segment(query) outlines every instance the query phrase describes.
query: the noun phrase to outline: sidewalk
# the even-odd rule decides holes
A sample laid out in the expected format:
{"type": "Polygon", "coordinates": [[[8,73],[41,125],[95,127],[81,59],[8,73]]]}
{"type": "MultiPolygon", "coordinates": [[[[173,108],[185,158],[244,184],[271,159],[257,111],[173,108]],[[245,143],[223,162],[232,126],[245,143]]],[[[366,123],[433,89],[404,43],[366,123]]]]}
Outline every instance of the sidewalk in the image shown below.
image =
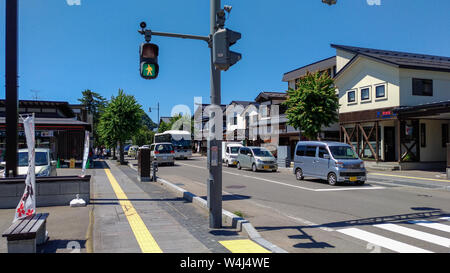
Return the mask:
{"type": "MultiPolygon", "coordinates": [[[[95,180],[91,202],[93,207],[95,220],[93,238],[94,252],[113,252],[128,253],[153,252],[176,253],[228,253],[232,251],[223,246],[230,242],[240,242],[247,239],[230,227],[217,230],[209,229],[209,222],[208,215],[201,209],[165,189],[157,183],[147,182],[138,182],[137,177],[137,172],[128,166],[120,166],[114,161],[96,162],[104,167],[95,170],[95,180]]],[[[250,244],[258,245],[248,240],[250,244]]]]}
{"type": "MultiPolygon", "coordinates": [[[[46,244],[37,247],[37,253],[84,253],[89,252],[91,242],[89,239],[89,232],[91,216],[91,206],[73,208],[68,205],[66,206],[44,207],[39,207],[36,209],[38,213],[48,213],[50,214],[47,220],[47,229],[49,233],[49,239],[46,244]]],[[[14,217],[15,209],[0,209],[0,232],[3,233],[12,223],[14,217]]],[[[70,175],[79,175],[82,169],[66,169],[58,169],[57,171],[59,176],[70,175]]],[[[7,243],[6,238],[0,237],[0,253],[7,253],[7,243]]],[[[92,170],[87,170],[87,174],[91,174],[92,170]]]]}

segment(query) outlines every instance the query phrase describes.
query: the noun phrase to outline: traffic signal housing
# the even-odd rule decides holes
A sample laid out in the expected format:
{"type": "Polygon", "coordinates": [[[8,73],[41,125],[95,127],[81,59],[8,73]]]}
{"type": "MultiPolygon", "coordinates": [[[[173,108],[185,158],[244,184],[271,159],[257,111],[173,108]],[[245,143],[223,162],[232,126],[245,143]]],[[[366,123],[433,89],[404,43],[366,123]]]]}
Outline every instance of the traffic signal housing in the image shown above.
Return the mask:
{"type": "Polygon", "coordinates": [[[241,54],[229,50],[230,46],[234,45],[241,37],[241,33],[237,32],[224,28],[225,29],[220,29],[214,33],[213,38],[213,62],[216,68],[217,69],[225,71],[228,69],[242,58],[241,54]]]}
{"type": "Polygon", "coordinates": [[[147,79],[153,79],[157,78],[159,71],[158,58],[159,52],[159,48],[156,44],[148,43],[143,43],[140,47],[140,74],[142,78],[147,79]]]}

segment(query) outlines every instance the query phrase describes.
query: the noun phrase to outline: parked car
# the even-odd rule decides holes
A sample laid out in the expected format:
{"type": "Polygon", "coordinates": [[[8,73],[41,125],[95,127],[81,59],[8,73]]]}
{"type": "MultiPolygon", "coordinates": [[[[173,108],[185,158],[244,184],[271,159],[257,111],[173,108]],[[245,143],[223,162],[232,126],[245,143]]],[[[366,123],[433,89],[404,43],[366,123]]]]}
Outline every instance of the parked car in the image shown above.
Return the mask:
{"type": "Polygon", "coordinates": [[[167,164],[173,166],[174,166],[175,158],[175,151],[173,145],[170,143],[155,143],[150,146],[151,156],[152,160],[157,162],[159,166],[160,165],[163,164],[167,164]]]}
{"type": "Polygon", "coordinates": [[[251,168],[255,172],[259,170],[270,170],[276,173],[278,166],[275,158],[270,151],[265,148],[261,147],[239,147],[239,153],[237,159],[237,169],[247,168],[251,168]]]}
{"type": "Polygon", "coordinates": [[[237,159],[239,152],[239,148],[242,147],[243,147],[243,145],[238,143],[227,143],[223,146],[225,146],[225,149],[221,152],[223,152],[223,161],[227,166],[228,167],[237,165],[237,159]]]}
{"type": "Polygon", "coordinates": [[[294,158],[294,166],[293,170],[297,180],[302,180],[306,176],[327,180],[329,184],[334,186],[339,182],[354,182],[360,185],[364,184],[366,180],[366,170],[363,161],[359,158],[350,145],[344,143],[334,142],[306,141],[301,141],[297,143],[294,158]]]}
{"type": "MultiPolygon", "coordinates": [[[[50,149],[46,148],[35,148],[35,174],[37,177],[42,176],[57,176],[56,167],[56,161],[51,157],[50,149]]],[[[18,149],[18,171],[17,176],[26,176],[28,169],[28,149],[18,149]]]]}
{"type": "Polygon", "coordinates": [[[127,154],[130,157],[135,157],[136,159],[137,155],[137,151],[139,148],[139,146],[135,145],[134,145],[130,147],[127,154]]]}

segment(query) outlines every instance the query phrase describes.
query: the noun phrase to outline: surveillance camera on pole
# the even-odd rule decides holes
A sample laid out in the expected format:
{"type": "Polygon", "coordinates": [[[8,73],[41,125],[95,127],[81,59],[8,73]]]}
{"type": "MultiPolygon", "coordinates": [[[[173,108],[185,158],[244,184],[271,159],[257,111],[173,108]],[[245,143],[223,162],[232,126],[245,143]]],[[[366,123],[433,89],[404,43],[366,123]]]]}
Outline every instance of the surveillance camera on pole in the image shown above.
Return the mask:
{"type": "Polygon", "coordinates": [[[242,58],[241,54],[229,50],[230,46],[234,45],[241,37],[241,33],[237,32],[224,28],[223,28],[216,31],[213,36],[213,62],[216,68],[220,70],[227,71],[230,67],[236,63],[242,58]]]}

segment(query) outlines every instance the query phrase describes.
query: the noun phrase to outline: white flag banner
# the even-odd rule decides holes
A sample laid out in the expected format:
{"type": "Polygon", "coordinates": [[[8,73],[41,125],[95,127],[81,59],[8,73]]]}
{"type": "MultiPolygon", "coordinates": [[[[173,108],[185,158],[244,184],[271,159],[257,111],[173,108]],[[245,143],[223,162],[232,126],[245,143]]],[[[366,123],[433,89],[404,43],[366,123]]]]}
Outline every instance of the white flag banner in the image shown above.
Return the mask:
{"type": "Polygon", "coordinates": [[[25,183],[25,188],[24,193],[16,209],[15,217],[13,222],[26,217],[32,215],[36,213],[35,188],[35,135],[34,118],[34,114],[31,116],[29,116],[23,120],[23,124],[25,133],[28,150],[28,169],[26,178],[25,183]]]}
{"type": "Polygon", "coordinates": [[[80,176],[84,177],[86,169],[86,165],[89,153],[89,131],[85,131],[85,135],[84,150],[83,158],[82,169],[82,175],[80,176]]]}

